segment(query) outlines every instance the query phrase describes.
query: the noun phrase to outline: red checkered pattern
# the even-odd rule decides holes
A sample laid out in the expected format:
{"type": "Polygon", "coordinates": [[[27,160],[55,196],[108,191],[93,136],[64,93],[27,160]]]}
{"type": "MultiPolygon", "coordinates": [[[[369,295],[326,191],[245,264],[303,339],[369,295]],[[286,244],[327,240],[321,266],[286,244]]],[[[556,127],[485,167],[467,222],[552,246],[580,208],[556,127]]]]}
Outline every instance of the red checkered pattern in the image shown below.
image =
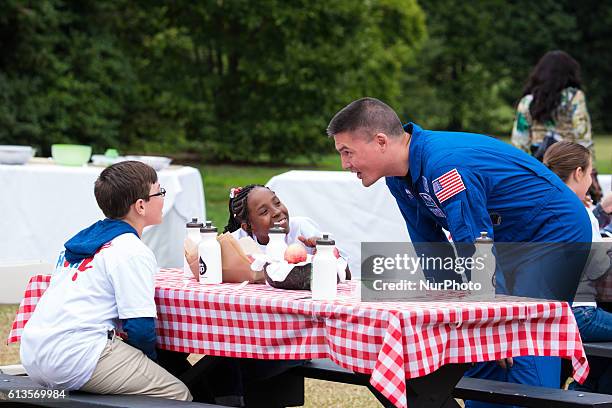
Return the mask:
{"type": "MultiPolygon", "coordinates": [[[[447,364],[495,360],[512,356],[533,355],[561,356],[572,360],[575,379],[582,382],[588,374],[588,366],[574,317],[567,302],[531,301],[505,297],[493,302],[464,302],[457,297],[433,302],[393,302],[363,303],[359,301],[357,282],[339,284],[339,298],[333,302],[313,301],[306,298],[310,292],[278,290],[264,285],[249,285],[240,289],[236,283],[202,286],[194,281],[184,284],[181,269],[160,270],[156,278],[156,300],[158,308],[158,341],[163,348],[177,351],[224,356],[269,359],[299,359],[330,358],[341,366],[360,373],[371,374],[371,384],[398,407],[406,407],[406,380],[428,374],[447,364]]],[[[49,282],[50,276],[36,276],[31,279],[9,335],[8,343],[18,341],[24,326],[49,282]]]]}

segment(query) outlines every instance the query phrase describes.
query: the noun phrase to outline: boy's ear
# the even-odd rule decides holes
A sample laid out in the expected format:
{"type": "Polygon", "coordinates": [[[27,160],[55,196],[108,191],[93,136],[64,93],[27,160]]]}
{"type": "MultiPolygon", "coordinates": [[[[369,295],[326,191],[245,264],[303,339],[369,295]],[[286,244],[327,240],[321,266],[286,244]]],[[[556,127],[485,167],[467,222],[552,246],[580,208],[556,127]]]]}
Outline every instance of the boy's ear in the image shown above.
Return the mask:
{"type": "Polygon", "coordinates": [[[241,228],[246,231],[249,232],[250,232],[251,228],[249,224],[244,222],[241,223],[241,228]]]}
{"type": "Polygon", "coordinates": [[[133,205],[135,209],[137,214],[142,216],[145,215],[145,211],[144,200],[142,199],[138,199],[133,205]]]}

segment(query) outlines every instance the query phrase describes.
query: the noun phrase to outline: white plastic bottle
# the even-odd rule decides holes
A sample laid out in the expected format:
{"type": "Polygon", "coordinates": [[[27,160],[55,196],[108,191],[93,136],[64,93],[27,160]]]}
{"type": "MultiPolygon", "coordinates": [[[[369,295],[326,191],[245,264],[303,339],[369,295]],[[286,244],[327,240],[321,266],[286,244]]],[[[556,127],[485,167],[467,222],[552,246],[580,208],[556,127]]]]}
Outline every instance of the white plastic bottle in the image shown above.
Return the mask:
{"type": "MultiPolygon", "coordinates": [[[[198,218],[192,218],[191,222],[186,224],[186,235],[184,245],[184,249],[193,249],[197,252],[199,243],[201,238],[200,235],[200,230],[203,226],[203,224],[198,222],[198,218]]],[[[184,257],[183,274],[184,280],[189,280],[193,278],[193,274],[191,270],[186,257],[184,257]]]]}
{"type": "Polygon", "coordinates": [[[217,284],[222,283],[222,268],[221,249],[220,245],[216,239],[217,235],[217,228],[213,225],[211,221],[206,221],[206,225],[200,229],[201,240],[198,247],[199,267],[199,280],[200,284],[217,284]]]}
{"type": "Polygon", "coordinates": [[[476,250],[474,254],[474,258],[475,262],[471,272],[471,282],[480,284],[480,289],[475,291],[475,294],[487,297],[494,297],[495,293],[494,279],[495,279],[496,260],[492,250],[493,248],[493,240],[489,237],[487,232],[483,231],[480,236],[475,241],[476,250]]]}
{"type": "Polygon", "coordinates": [[[333,300],[336,298],[337,286],[337,261],[333,251],[335,245],[335,241],[330,239],[328,234],[323,234],[323,238],[316,240],[316,253],[313,258],[312,265],[312,270],[311,291],[313,300],[333,300]]]}
{"type": "Polygon", "coordinates": [[[280,226],[280,223],[274,223],[273,227],[269,229],[269,241],[266,247],[266,254],[269,260],[279,262],[284,260],[284,255],[287,245],[285,241],[286,237],[286,230],[280,226]]]}

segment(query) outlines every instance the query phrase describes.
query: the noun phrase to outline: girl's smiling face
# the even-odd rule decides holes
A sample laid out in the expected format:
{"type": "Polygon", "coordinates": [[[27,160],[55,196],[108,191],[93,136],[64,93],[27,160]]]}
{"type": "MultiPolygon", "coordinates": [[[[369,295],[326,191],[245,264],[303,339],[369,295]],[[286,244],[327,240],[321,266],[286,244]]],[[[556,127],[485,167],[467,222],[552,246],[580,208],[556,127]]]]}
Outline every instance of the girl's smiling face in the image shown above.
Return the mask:
{"type": "Polygon", "coordinates": [[[250,224],[250,232],[256,237],[258,242],[265,245],[269,242],[268,230],[277,222],[289,233],[289,215],[287,209],[272,190],[262,187],[258,187],[249,192],[247,200],[248,219],[249,223],[242,223],[242,228],[248,231],[248,227],[250,224]]]}

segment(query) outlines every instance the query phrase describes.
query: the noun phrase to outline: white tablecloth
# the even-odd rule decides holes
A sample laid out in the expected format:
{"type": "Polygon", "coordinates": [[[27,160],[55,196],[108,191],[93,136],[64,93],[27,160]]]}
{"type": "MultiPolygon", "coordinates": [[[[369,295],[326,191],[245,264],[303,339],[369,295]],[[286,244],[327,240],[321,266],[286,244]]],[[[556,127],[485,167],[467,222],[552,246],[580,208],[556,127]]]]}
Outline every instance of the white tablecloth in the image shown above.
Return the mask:
{"type": "Polygon", "coordinates": [[[337,242],[338,246],[348,254],[350,268],[354,276],[360,276],[361,242],[405,242],[410,241],[406,226],[395,200],[389,192],[383,178],[368,188],[363,187],[356,175],[348,172],[334,171],[290,171],[271,178],[267,185],[274,191],[289,210],[290,215],[308,216],[318,223],[324,232],[330,232],[337,242]]]}
{"type": "Polygon", "coordinates": [[[598,176],[598,180],[602,189],[604,195],[611,192],[612,190],[612,175],[608,174],[599,174],[598,176]]]}
{"type": "MultiPolygon", "coordinates": [[[[65,241],[77,232],[104,217],[95,200],[94,183],[103,168],[91,166],[83,167],[68,167],[50,164],[30,164],[26,165],[0,165],[0,263],[28,260],[40,260],[54,264],[65,241]]],[[[163,209],[163,221],[161,225],[146,228],[143,234],[143,240],[154,252],[160,267],[183,267],[183,242],[185,234],[185,223],[193,217],[205,218],[204,194],[200,172],[194,168],[173,166],[158,173],[160,185],[167,191],[163,209]]]]}

